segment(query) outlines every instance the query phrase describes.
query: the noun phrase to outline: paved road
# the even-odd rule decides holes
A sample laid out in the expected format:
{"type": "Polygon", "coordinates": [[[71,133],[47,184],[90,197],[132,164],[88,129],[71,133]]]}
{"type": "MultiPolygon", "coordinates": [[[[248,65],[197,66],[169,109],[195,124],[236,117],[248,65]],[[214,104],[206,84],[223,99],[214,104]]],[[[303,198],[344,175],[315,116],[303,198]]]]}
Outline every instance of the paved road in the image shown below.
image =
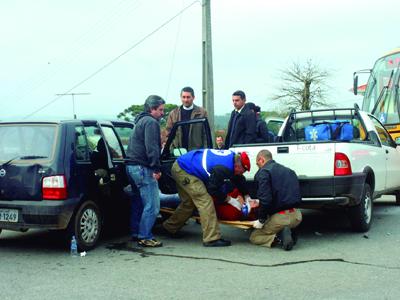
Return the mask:
{"type": "Polygon", "coordinates": [[[376,205],[373,226],[368,234],[349,232],[347,219],[335,212],[306,211],[304,220],[300,227],[300,240],[295,250],[288,252],[249,245],[248,240],[249,232],[224,226],[222,230],[225,238],[233,240],[233,246],[225,248],[202,248],[200,226],[191,221],[184,229],[185,238],[177,240],[163,238],[164,248],[145,250],[127,247],[127,236],[115,234],[107,236],[97,248],[81,258],[72,258],[53,235],[45,231],[31,231],[27,233],[3,232],[0,239],[0,299],[147,299],[151,298],[166,299],[228,299],[308,299],[312,297],[316,299],[400,299],[400,293],[400,225],[400,208],[385,202],[376,205]]]}

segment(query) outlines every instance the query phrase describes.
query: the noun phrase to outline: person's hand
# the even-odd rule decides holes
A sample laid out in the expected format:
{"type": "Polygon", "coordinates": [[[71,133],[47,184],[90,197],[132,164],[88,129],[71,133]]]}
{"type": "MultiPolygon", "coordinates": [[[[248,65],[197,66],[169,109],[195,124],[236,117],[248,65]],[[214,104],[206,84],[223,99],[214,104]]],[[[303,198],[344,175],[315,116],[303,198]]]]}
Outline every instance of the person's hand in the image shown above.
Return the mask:
{"type": "Polygon", "coordinates": [[[157,180],[159,180],[161,176],[161,172],[153,172],[153,178],[157,180]]]}
{"type": "Polygon", "coordinates": [[[245,202],[245,201],[243,197],[244,196],[238,195],[237,199],[240,203],[242,206],[245,202]]]}
{"type": "Polygon", "coordinates": [[[240,211],[241,211],[242,204],[239,202],[237,198],[233,198],[228,196],[229,198],[230,199],[226,202],[228,203],[240,211]]]}
{"type": "Polygon", "coordinates": [[[265,223],[261,223],[259,220],[255,220],[257,221],[254,221],[252,225],[253,227],[254,228],[259,229],[263,228],[264,224],[265,223]]]}

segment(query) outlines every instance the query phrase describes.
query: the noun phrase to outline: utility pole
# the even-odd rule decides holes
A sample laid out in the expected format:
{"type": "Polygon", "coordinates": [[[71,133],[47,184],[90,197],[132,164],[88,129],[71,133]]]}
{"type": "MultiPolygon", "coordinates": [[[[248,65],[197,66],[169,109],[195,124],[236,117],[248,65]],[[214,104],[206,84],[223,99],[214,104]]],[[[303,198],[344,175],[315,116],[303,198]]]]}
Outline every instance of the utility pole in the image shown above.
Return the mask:
{"type": "Polygon", "coordinates": [[[202,3],[202,64],[202,72],[203,76],[202,81],[203,106],[207,111],[208,115],[208,119],[211,130],[213,136],[214,134],[214,99],[213,76],[212,51],[211,24],[211,17],[210,0],[203,0],[202,3]]]}
{"type": "Polygon", "coordinates": [[[77,119],[75,112],[75,105],[74,96],[79,95],[90,95],[90,93],[64,93],[62,94],[56,94],[56,96],[72,96],[72,102],[73,114],[73,118],[76,119],[77,119]]]}

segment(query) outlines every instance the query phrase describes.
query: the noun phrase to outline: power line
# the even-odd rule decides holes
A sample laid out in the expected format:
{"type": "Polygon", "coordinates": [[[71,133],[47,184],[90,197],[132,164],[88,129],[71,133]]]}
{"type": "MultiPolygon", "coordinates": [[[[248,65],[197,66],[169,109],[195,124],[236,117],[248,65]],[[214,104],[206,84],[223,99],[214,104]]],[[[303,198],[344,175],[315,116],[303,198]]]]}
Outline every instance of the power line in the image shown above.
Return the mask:
{"type": "MultiPolygon", "coordinates": [[[[168,24],[196,3],[199,3],[199,0],[196,0],[181,10],[179,12],[152,31],[126,50],[98,69],[90,75],[63,93],[61,94],[68,94],[73,90],[89,80],[108,67],[122,57],[138,46],[150,37],[168,24]]],[[[32,116],[55,102],[62,97],[60,93],[57,97],[52,100],[31,113],[22,119],[26,119],[32,116]]]]}

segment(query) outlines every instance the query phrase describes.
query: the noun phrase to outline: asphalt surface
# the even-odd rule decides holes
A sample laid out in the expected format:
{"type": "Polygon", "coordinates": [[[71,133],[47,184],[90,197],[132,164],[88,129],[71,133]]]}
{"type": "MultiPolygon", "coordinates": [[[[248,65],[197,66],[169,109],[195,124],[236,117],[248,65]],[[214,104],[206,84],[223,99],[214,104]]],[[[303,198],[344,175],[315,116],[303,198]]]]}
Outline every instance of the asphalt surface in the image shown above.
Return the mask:
{"type": "Polygon", "coordinates": [[[304,219],[299,228],[299,242],[293,250],[288,252],[278,248],[269,249],[252,245],[248,241],[249,232],[222,225],[223,238],[232,240],[233,246],[222,248],[206,248],[201,245],[201,226],[191,221],[183,228],[184,237],[178,240],[158,235],[164,243],[164,247],[155,249],[141,249],[127,242],[129,236],[119,233],[112,233],[105,236],[99,246],[84,257],[72,257],[56,235],[45,231],[30,231],[26,233],[3,231],[0,236],[0,299],[212,299],[400,299],[400,293],[400,207],[386,201],[375,204],[373,225],[367,234],[351,232],[347,218],[339,211],[322,212],[310,210],[304,211],[304,219]]]}

